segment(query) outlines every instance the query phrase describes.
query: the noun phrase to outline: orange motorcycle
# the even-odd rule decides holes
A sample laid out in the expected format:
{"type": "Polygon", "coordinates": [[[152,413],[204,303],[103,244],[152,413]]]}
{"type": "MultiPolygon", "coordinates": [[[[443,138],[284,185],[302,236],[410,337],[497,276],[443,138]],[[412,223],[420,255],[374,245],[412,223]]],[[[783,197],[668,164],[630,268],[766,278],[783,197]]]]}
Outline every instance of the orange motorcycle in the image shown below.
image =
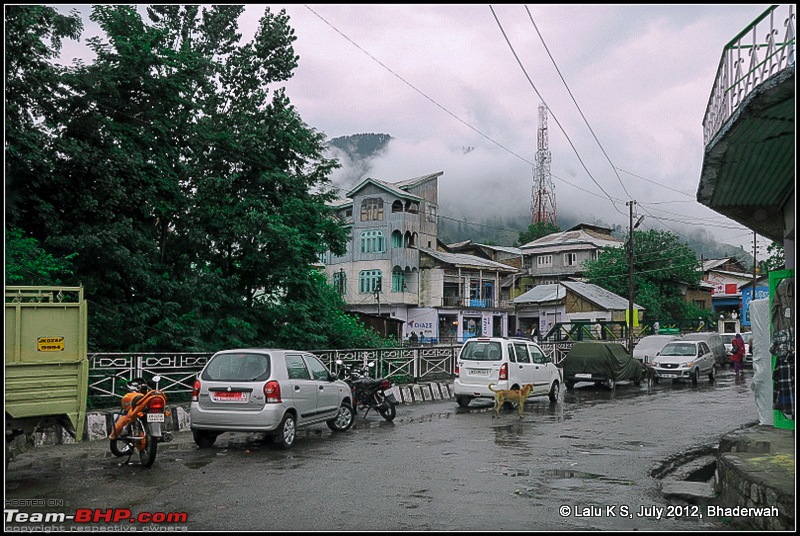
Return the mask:
{"type": "Polygon", "coordinates": [[[146,467],[152,466],[156,457],[158,443],[162,441],[168,442],[172,440],[172,435],[168,432],[162,432],[162,425],[165,421],[165,417],[170,415],[170,411],[166,409],[166,395],[157,388],[161,376],[154,376],[155,389],[151,389],[143,378],[137,378],[127,382],[126,387],[128,391],[121,399],[122,412],[114,413],[114,427],[109,435],[111,452],[118,457],[127,456],[127,464],[134,453],[138,450],[141,464],[146,467]]]}

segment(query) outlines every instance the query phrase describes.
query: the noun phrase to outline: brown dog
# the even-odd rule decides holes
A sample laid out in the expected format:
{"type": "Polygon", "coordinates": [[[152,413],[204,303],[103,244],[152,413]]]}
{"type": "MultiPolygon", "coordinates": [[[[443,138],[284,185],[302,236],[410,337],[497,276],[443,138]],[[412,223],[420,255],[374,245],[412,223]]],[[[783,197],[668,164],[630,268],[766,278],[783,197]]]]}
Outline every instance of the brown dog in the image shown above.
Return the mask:
{"type": "Polygon", "coordinates": [[[519,417],[523,419],[524,405],[526,400],[533,387],[532,383],[523,385],[521,389],[517,390],[510,389],[508,390],[496,390],[492,388],[494,384],[492,383],[487,386],[491,391],[495,393],[495,403],[494,407],[495,417],[499,417],[499,412],[505,402],[516,403],[518,404],[519,417]]]}

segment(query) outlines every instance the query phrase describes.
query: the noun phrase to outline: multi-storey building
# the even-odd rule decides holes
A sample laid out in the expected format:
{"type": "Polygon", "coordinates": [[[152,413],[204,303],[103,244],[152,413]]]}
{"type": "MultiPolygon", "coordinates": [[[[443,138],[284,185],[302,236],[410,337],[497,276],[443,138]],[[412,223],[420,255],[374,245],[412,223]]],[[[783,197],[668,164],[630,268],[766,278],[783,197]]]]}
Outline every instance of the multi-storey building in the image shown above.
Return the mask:
{"type": "Polygon", "coordinates": [[[523,254],[525,268],[531,277],[527,283],[528,288],[543,284],[553,284],[566,279],[580,278],[584,271],[583,263],[588,260],[596,260],[599,253],[604,247],[623,247],[623,241],[611,235],[612,229],[588,224],[580,224],[568,230],[548,235],[528,243],[520,247],[523,254]]]}
{"type": "Polygon", "coordinates": [[[443,171],[395,183],[368,178],[346,193],[347,199],[335,205],[336,213],[351,230],[351,238],[344,256],[326,255],[325,270],[330,282],[341,294],[349,311],[401,319],[406,323],[404,333],[406,337],[413,331],[424,339],[462,340],[473,335],[507,335],[509,303],[501,301],[501,281],[517,271],[516,267],[476,256],[450,253],[437,242],[438,180],[443,171]]]}

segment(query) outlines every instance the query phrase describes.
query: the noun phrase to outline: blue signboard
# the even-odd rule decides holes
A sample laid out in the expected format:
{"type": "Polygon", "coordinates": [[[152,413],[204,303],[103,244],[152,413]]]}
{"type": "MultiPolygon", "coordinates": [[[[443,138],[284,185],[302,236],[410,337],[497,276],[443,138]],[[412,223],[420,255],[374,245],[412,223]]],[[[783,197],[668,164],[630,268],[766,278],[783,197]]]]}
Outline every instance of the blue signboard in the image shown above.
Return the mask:
{"type": "MultiPolygon", "coordinates": [[[[742,309],[741,326],[751,326],[749,311],[750,302],[752,299],[752,287],[748,288],[742,288],[742,309]]],[[[769,298],[769,286],[758,286],[756,289],[756,299],[760,299],[769,298]]]]}

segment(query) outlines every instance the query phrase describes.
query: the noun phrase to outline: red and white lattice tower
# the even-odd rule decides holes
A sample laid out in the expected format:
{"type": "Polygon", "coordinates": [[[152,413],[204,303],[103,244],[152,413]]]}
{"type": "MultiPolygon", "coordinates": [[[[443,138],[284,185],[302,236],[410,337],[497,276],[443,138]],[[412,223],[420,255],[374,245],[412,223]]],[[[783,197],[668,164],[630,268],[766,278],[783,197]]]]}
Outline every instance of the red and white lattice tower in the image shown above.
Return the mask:
{"type": "Polygon", "coordinates": [[[532,225],[541,222],[557,225],[555,194],[550,169],[551,156],[548,145],[547,120],[547,108],[541,103],[538,108],[539,124],[537,135],[537,149],[535,167],[533,171],[533,183],[531,205],[532,225]]]}

